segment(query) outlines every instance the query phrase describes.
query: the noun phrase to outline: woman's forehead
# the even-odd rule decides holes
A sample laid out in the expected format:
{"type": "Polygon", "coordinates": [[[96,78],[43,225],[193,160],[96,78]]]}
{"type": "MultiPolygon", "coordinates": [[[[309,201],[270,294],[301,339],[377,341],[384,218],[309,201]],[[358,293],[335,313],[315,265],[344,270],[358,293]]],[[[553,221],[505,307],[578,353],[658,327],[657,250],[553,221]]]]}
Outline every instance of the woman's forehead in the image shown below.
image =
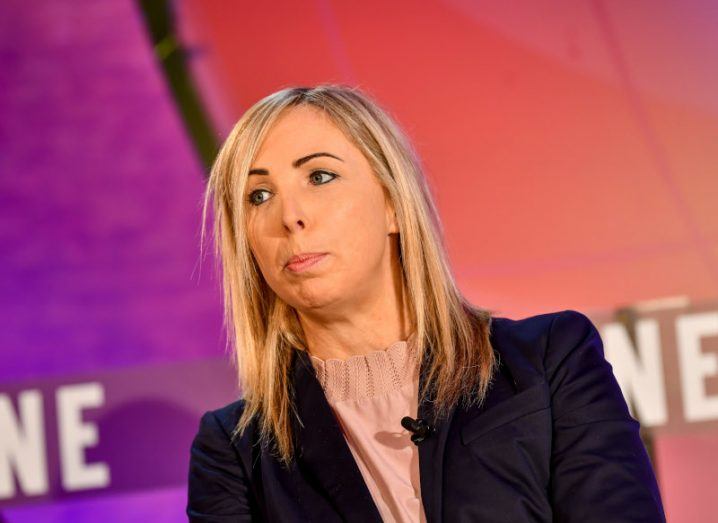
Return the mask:
{"type": "Polygon", "coordinates": [[[261,168],[266,167],[264,163],[279,161],[292,162],[301,156],[321,151],[327,151],[342,158],[356,154],[356,147],[323,111],[308,107],[297,107],[280,116],[268,131],[261,145],[252,168],[261,168]]]}

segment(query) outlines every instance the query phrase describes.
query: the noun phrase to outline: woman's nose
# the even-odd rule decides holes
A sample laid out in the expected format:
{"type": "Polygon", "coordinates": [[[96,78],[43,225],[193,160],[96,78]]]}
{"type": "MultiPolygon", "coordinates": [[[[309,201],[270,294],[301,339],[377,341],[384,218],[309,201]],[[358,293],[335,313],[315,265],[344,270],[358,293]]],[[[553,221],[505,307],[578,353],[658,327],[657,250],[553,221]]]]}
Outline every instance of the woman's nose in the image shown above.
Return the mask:
{"type": "Polygon", "coordinates": [[[283,196],[280,199],[279,205],[282,223],[285,229],[291,231],[303,229],[307,224],[307,218],[305,214],[305,205],[302,203],[299,195],[285,192],[283,196]]]}

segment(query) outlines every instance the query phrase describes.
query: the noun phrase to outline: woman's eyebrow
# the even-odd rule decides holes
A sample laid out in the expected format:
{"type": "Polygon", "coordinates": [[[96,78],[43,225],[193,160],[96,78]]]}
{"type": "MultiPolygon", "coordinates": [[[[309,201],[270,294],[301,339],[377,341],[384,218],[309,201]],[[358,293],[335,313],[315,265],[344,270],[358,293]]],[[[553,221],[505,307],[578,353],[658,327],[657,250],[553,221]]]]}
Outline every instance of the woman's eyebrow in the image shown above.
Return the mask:
{"type": "MultiPolygon", "coordinates": [[[[318,153],[313,153],[295,160],[292,164],[293,168],[298,168],[303,164],[312,159],[317,157],[326,156],[331,157],[343,162],[341,158],[337,156],[327,152],[316,152],[318,153]]],[[[258,175],[268,175],[269,173],[267,169],[259,168],[254,168],[249,171],[249,175],[257,174],[258,175]]]]}

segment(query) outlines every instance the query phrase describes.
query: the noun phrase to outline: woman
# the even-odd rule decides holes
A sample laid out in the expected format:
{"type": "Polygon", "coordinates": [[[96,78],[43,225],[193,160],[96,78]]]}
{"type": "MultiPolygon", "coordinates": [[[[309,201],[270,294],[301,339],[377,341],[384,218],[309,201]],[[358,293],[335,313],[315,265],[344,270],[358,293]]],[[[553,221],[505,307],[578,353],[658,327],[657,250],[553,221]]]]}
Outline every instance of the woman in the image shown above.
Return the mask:
{"type": "Polygon", "coordinates": [[[225,313],[242,399],[204,414],[191,449],[187,513],[192,521],[583,521],[665,521],[652,467],[603,350],[598,331],[586,316],[571,309],[512,321],[468,304],[455,286],[440,239],[440,224],[416,154],[392,118],[359,89],[325,84],[314,88],[288,88],[265,97],[243,115],[222,147],[211,172],[204,203],[213,202],[215,247],[222,263],[225,313]]]}

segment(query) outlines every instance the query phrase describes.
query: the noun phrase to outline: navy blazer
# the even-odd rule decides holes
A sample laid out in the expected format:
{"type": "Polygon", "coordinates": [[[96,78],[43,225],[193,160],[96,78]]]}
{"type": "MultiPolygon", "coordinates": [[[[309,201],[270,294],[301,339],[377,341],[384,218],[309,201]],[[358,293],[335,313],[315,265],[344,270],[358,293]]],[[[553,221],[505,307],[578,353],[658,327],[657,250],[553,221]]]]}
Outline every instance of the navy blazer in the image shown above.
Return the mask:
{"type": "MultiPolygon", "coordinates": [[[[605,359],[600,334],[587,316],[571,309],[515,320],[493,316],[490,335],[501,364],[483,405],[466,410],[459,405],[436,426],[436,432],[418,444],[422,504],[429,522],[665,522],[661,498],[649,457],[639,436],[639,423],[631,416],[609,363],[605,359]]],[[[243,399],[203,414],[190,453],[187,513],[191,522],[275,521],[280,522],[380,522],[381,517],[305,352],[296,350],[291,375],[296,392],[296,408],[304,426],[293,421],[299,444],[297,458],[288,469],[257,445],[255,424],[232,444],[228,438],[243,409],[243,399]]],[[[419,416],[430,420],[432,402],[419,404],[419,416]]],[[[419,383],[423,384],[426,365],[422,362],[419,383]]],[[[403,430],[397,418],[397,431],[403,430]]]]}

